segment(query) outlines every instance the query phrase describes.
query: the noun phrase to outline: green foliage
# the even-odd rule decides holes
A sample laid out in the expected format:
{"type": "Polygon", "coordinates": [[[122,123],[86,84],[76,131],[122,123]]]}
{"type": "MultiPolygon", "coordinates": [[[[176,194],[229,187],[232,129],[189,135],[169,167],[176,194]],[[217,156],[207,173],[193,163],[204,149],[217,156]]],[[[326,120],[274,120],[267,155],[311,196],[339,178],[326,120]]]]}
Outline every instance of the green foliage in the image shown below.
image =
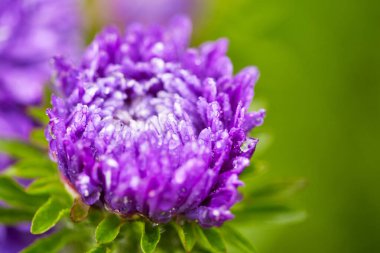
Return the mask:
{"type": "Polygon", "coordinates": [[[110,253],[111,251],[111,249],[104,245],[99,245],[101,246],[97,246],[94,248],[89,250],[87,253],[110,253]]]}
{"type": "Polygon", "coordinates": [[[199,241],[200,245],[206,249],[210,250],[211,252],[218,253],[226,252],[226,248],[225,243],[218,229],[212,228],[203,229],[198,226],[196,226],[196,232],[199,239],[199,241]]]}
{"type": "Polygon", "coordinates": [[[194,227],[195,225],[193,223],[185,222],[182,226],[177,224],[178,223],[173,223],[173,225],[175,228],[177,232],[181,242],[186,252],[191,252],[191,251],[194,246],[196,242],[195,231],[194,227]]]}
{"type": "Polygon", "coordinates": [[[249,240],[246,239],[241,233],[231,226],[227,225],[229,224],[224,224],[221,230],[223,237],[228,243],[236,247],[240,252],[247,253],[253,253],[257,252],[256,250],[249,240]]]}
{"type": "Polygon", "coordinates": [[[31,211],[23,209],[7,208],[0,207],[0,224],[10,225],[12,224],[16,224],[22,222],[30,221],[32,218],[34,213],[31,211]]]}
{"type": "Polygon", "coordinates": [[[272,182],[256,187],[245,189],[244,201],[238,204],[234,210],[235,218],[232,223],[239,225],[255,225],[260,223],[263,224],[285,224],[303,221],[307,216],[305,211],[295,207],[290,203],[294,196],[304,189],[308,183],[303,179],[288,179],[286,180],[272,182]],[[250,222],[246,223],[248,219],[250,222]]]}
{"type": "Polygon", "coordinates": [[[30,144],[20,141],[16,140],[0,139],[0,152],[8,155],[15,158],[25,159],[26,158],[37,158],[44,154],[40,149],[30,144]]]}
{"type": "Polygon", "coordinates": [[[46,158],[39,156],[40,157],[28,158],[24,158],[18,161],[12,165],[7,169],[5,174],[10,176],[14,176],[22,178],[31,179],[39,177],[43,177],[51,175],[57,175],[57,172],[55,167],[52,163],[51,161],[46,158]]]}
{"type": "Polygon", "coordinates": [[[47,231],[51,228],[55,226],[62,217],[69,212],[69,206],[66,201],[59,199],[55,197],[50,197],[49,200],[38,209],[33,218],[31,228],[31,234],[41,234],[47,231]]]}
{"type": "Polygon", "coordinates": [[[35,107],[31,107],[31,106],[27,108],[27,114],[36,121],[40,123],[42,125],[47,125],[48,121],[49,123],[49,119],[47,116],[46,110],[47,108],[50,104],[51,96],[52,92],[49,86],[47,85],[46,84],[43,94],[43,98],[41,104],[41,106],[35,107]]]}
{"type": "Polygon", "coordinates": [[[50,177],[42,177],[37,179],[30,184],[26,190],[27,193],[32,194],[38,195],[39,194],[48,194],[46,193],[53,195],[61,195],[66,193],[64,188],[58,178],[54,176],[50,177]]]}
{"type": "Polygon", "coordinates": [[[123,224],[120,219],[116,215],[110,214],[103,219],[97,227],[95,232],[96,240],[99,244],[103,244],[112,242],[116,238],[119,233],[120,229],[123,224]]]}
{"type": "Polygon", "coordinates": [[[259,205],[253,205],[250,207],[245,208],[241,210],[236,210],[235,213],[236,217],[233,222],[239,224],[247,224],[247,220],[250,221],[249,225],[260,223],[275,224],[284,224],[303,221],[307,216],[305,211],[294,208],[287,205],[277,204],[261,204],[259,205]]]}
{"type": "Polygon", "coordinates": [[[46,110],[45,108],[37,107],[29,107],[27,111],[28,115],[39,122],[45,125],[46,124],[49,122],[49,118],[47,117],[46,110]]]}
{"type": "Polygon", "coordinates": [[[0,175],[0,199],[10,205],[10,206],[23,208],[28,209],[33,209],[38,207],[43,202],[45,198],[40,196],[33,196],[28,194],[18,183],[8,176],[0,175]]]}
{"type": "Polygon", "coordinates": [[[289,180],[285,180],[277,182],[270,183],[256,189],[252,192],[251,196],[256,202],[259,201],[272,200],[287,199],[293,196],[297,193],[302,190],[306,187],[307,183],[305,179],[296,179],[292,180],[288,179],[289,180]]]}
{"type": "Polygon", "coordinates": [[[47,143],[47,141],[45,135],[45,129],[43,128],[35,128],[37,129],[33,129],[30,134],[30,139],[31,143],[32,143],[40,147],[46,147],[47,143]]]}
{"type": "Polygon", "coordinates": [[[141,248],[144,253],[153,253],[157,245],[160,240],[161,235],[160,234],[160,230],[159,226],[154,224],[148,223],[144,223],[140,244],[141,244],[141,248]]]}
{"type": "Polygon", "coordinates": [[[55,253],[60,251],[68,243],[72,240],[74,239],[74,235],[71,231],[67,229],[63,229],[63,230],[43,238],[37,240],[29,246],[22,251],[21,253],[39,253],[44,252],[55,253]]]}

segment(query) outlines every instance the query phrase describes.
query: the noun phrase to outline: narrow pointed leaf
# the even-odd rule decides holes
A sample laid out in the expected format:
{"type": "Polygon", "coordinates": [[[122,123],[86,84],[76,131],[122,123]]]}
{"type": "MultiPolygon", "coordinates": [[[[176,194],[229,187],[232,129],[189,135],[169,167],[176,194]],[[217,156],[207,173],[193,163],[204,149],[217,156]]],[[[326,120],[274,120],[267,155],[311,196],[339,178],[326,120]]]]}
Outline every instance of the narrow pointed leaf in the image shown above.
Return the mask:
{"type": "MultiPolygon", "coordinates": [[[[45,136],[44,128],[36,128],[38,129],[33,129],[30,134],[30,138],[29,138],[31,142],[32,143],[42,148],[46,148],[48,147],[48,143],[45,136]]],[[[48,117],[46,115],[46,119],[47,119],[48,122],[48,117]]]]}
{"type": "Polygon", "coordinates": [[[60,231],[43,238],[39,239],[35,241],[30,245],[28,247],[21,251],[21,253],[38,253],[45,252],[54,253],[58,252],[69,242],[74,239],[74,234],[70,231],[66,229],[64,229],[60,231]]]}
{"type": "MultiPolygon", "coordinates": [[[[256,178],[256,176],[264,174],[268,171],[268,167],[266,163],[263,161],[254,161],[241,173],[240,178],[244,181],[248,181],[256,178]]],[[[249,188],[249,185],[245,186],[249,188]]]]}
{"type": "Polygon", "coordinates": [[[245,209],[235,211],[236,218],[232,222],[237,223],[245,224],[248,219],[254,223],[284,224],[303,221],[307,216],[306,211],[293,208],[286,205],[276,204],[266,204],[264,205],[254,205],[248,208],[243,208],[245,209]]]}
{"type": "Polygon", "coordinates": [[[141,248],[144,253],[153,253],[157,245],[160,240],[160,231],[159,226],[155,226],[149,223],[144,223],[141,240],[140,242],[141,248]]]}
{"type": "Polygon", "coordinates": [[[103,244],[111,242],[116,238],[119,233],[122,223],[120,219],[115,215],[109,215],[101,221],[99,225],[97,227],[95,232],[96,240],[98,243],[103,244]]]}
{"type": "Polygon", "coordinates": [[[195,244],[196,240],[194,226],[194,224],[186,222],[184,222],[186,223],[182,226],[176,223],[173,223],[174,226],[177,232],[181,242],[186,252],[191,252],[191,251],[195,244]]]}
{"type": "Polygon", "coordinates": [[[29,158],[35,158],[40,157],[43,152],[39,149],[27,143],[21,141],[15,140],[10,140],[0,139],[0,152],[3,153],[7,154],[12,157],[17,158],[24,158],[28,157],[29,158]]]}
{"type": "Polygon", "coordinates": [[[196,231],[199,238],[199,241],[204,248],[208,249],[213,252],[218,253],[222,252],[226,252],[226,249],[224,241],[219,231],[215,228],[203,229],[197,226],[196,227],[196,231]]]}
{"type": "Polygon", "coordinates": [[[67,203],[54,197],[50,197],[48,201],[39,208],[35,214],[32,221],[31,232],[33,234],[41,234],[47,231],[51,228],[55,226],[64,215],[69,212],[68,208],[67,203]]]}
{"type": "Polygon", "coordinates": [[[224,224],[221,230],[224,236],[223,238],[242,252],[249,253],[253,253],[257,252],[255,248],[253,246],[248,239],[247,239],[238,231],[234,228],[225,224],[224,224]]]}
{"type": "Polygon", "coordinates": [[[9,177],[2,175],[0,178],[0,200],[5,202],[11,206],[16,207],[32,209],[37,207],[43,203],[47,199],[40,196],[34,196],[27,194],[23,188],[19,184],[9,177]]]}
{"type": "Polygon", "coordinates": [[[27,111],[28,115],[30,116],[44,125],[46,125],[49,121],[49,119],[46,113],[46,109],[42,107],[29,107],[27,111]]]}
{"type": "Polygon", "coordinates": [[[35,214],[31,211],[21,209],[7,208],[0,207],[0,224],[7,225],[9,225],[27,221],[29,221],[33,218],[33,214],[35,214]]]}
{"type": "Polygon", "coordinates": [[[37,194],[35,195],[42,194],[64,194],[66,193],[65,189],[60,181],[58,177],[54,176],[50,177],[45,177],[39,178],[32,182],[26,190],[27,193],[32,194],[37,194]]]}
{"type": "Polygon", "coordinates": [[[5,174],[11,176],[15,176],[23,178],[27,178],[29,179],[33,178],[49,176],[58,174],[57,173],[57,171],[54,167],[51,161],[46,158],[42,158],[41,157],[37,158],[32,158],[22,159],[17,162],[9,167],[6,171],[5,174]]]}
{"type": "Polygon", "coordinates": [[[294,180],[283,180],[285,181],[271,183],[254,190],[251,194],[252,200],[257,201],[270,198],[270,199],[277,198],[288,198],[292,196],[296,193],[302,190],[306,187],[307,182],[303,179],[298,179],[294,180]]]}

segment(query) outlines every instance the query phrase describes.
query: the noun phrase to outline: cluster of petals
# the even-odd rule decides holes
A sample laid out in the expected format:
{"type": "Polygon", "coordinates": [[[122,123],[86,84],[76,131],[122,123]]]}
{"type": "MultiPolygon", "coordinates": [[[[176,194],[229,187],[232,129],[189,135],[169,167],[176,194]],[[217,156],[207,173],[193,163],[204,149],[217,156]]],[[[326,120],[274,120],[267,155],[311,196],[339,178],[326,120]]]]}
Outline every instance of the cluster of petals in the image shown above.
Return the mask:
{"type": "Polygon", "coordinates": [[[96,37],[85,53],[80,65],[74,66],[62,58],[55,58],[56,78],[56,95],[52,99],[52,108],[48,110],[50,121],[46,131],[52,159],[58,163],[60,170],[66,180],[81,196],[88,205],[101,205],[106,209],[124,216],[139,214],[157,223],[166,223],[176,217],[197,221],[204,227],[219,226],[225,221],[233,218],[230,208],[241,199],[237,188],[242,185],[239,175],[249,164],[258,140],[248,136],[250,131],[263,123],[265,111],[252,112],[248,111],[254,94],[254,86],[259,74],[255,67],[247,67],[234,76],[232,62],[226,55],[228,43],[225,39],[204,43],[198,48],[188,48],[191,31],[191,23],[186,17],[177,16],[166,26],[133,24],[129,26],[124,34],[113,28],[107,28],[96,37]]]}

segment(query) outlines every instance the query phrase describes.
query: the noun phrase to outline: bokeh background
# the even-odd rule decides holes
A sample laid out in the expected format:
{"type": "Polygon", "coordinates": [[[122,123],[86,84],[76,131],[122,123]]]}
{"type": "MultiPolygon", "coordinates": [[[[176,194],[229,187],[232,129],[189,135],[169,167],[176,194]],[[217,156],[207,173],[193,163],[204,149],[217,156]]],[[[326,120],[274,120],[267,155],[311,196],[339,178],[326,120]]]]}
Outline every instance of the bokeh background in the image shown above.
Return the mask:
{"type": "Polygon", "coordinates": [[[380,252],[380,183],[380,157],[379,153],[380,125],[380,2],[368,0],[309,0],[220,0],[214,1],[207,16],[203,20],[195,42],[226,36],[230,39],[230,54],[237,69],[250,64],[258,65],[262,75],[256,89],[256,99],[267,107],[267,119],[260,131],[270,135],[270,139],[263,139],[271,145],[258,157],[267,161],[269,172],[264,176],[269,178],[294,177],[307,177],[308,186],[298,200],[308,212],[308,218],[305,222],[284,226],[261,226],[253,231],[250,239],[262,253],[293,253],[380,252]]]}
{"type": "MultiPolygon", "coordinates": [[[[296,204],[307,210],[308,218],[304,221],[286,225],[255,224],[242,231],[257,248],[260,253],[331,253],[342,252],[349,253],[380,252],[380,147],[380,1],[372,0],[202,0],[193,0],[192,12],[195,23],[193,45],[198,45],[204,41],[227,37],[230,41],[230,54],[236,71],[248,65],[256,65],[260,69],[261,77],[256,89],[255,107],[268,109],[265,125],[253,134],[263,137],[253,160],[265,161],[266,172],[259,176],[258,182],[267,182],[284,178],[307,178],[308,186],[295,200],[296,204]]],[[[82,0],[83,26],[87,44],[104,23],[121,22],[107,7],[108,0],[82,0]]],[[[136,10],[139,15],[130,18],[145,21],[154,17],[136,10]]],[[[157,0],[140,0],[148,5],[157,0]]],[[[156,8],[146,8],[153,13],[156,8]]]]}

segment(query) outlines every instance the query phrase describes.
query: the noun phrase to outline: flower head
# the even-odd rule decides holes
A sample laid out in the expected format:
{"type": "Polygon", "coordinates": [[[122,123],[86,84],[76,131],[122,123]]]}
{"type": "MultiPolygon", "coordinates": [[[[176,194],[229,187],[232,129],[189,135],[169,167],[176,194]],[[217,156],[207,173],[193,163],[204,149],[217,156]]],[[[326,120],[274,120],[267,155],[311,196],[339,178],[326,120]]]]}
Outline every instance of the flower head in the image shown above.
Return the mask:
{"type": "Polygon", "coordinates": [[[237,177],[248,164],[258,140],[247,136],[249,130],[263,123],[264,111],[247,112],[253,96],[253,89],[259,73],[255,67],[246,68],[234,76],[231,61],[226,55],[228,42],[224,39],[203,44],[198,48],[187,48],[191,31],[191,22],[183,17],[175,17],[167,27],[155,26],[147,27],[137,24],[129,27],[125,35],[121,35],[116,29],[109,28],[99,34],[87,50],[79,67],[73,67],[60,57],[56,59],[57,78],[56,85],[60,97],[52,97],[53,108],[48,111],[50,122],[46,132],[50,145],[51,156],[58,164],[63,175],[89,205],[100,204],[109,210],[124,215],[141,214],[155,222],[166,223],[176,216],[198,221],[204,227],[221,225],[225,221],[234,217],[229,210],[240,198],[237,188],[243,183],[237,177]]]}

